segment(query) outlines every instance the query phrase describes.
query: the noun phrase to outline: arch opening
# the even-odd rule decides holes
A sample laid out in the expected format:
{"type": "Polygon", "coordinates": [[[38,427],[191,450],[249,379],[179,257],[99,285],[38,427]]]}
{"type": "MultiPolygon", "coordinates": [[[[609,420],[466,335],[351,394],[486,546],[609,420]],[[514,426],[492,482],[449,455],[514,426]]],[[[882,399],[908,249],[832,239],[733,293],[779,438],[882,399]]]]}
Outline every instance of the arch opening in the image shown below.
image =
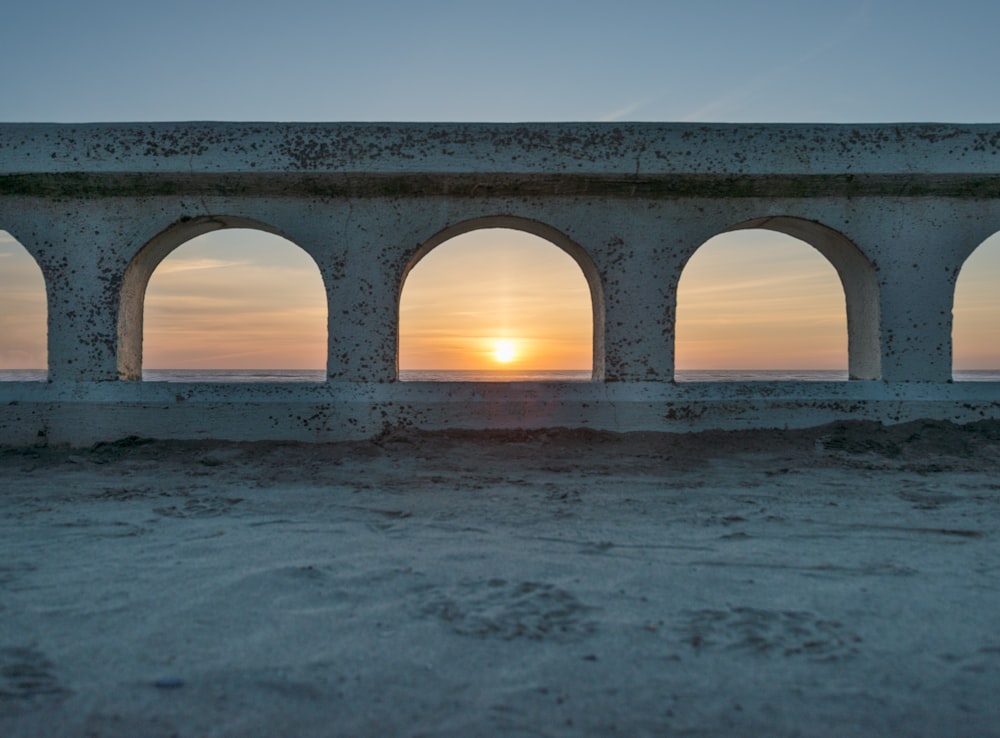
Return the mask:
{"type": "Polygon", "coordinates": [[[785,217],[753,220],[736,226],[706,241],[689,260],[678,283],[675,335],[675,378],[679,381],[740,381],[877,379],[880,373],[877,282],[872,265],[850,241],[836,231],[811,221],[785,217]]]}
{"type": "Polygon", "coordinates": [[[119,325],[119,374],[121,378],[167,381],[325,381],[327,358],[327,301],[323,278],[310,254],[272,230],[244,220],[217,218],[166,231],[142,249],[127,269],[119,325]]]}
{"type": "Polygon", "coordinates": [[[954,381],[1000,381],[1000,290],[1000,231],[981,242],[963,263],[956,281],[952,315],[952,375],[954,381]]]}
{"type": "Polygon", "coordinates": [[[8,231],[0,230],[0,381],[45,381],[48,375],[47,322],[47,297],[45,281],[40,267],[28,251],[8,231]]]}
{"type": "Polygon", "coordinates": [[[603,303],[596,268],[582,249],[560,233],[540,223],[505,217],[474,220],[446,230],[426,242],[406,267],[400,289],[396,376],[402,381],[583,381],[603,378],[603,303]]]}

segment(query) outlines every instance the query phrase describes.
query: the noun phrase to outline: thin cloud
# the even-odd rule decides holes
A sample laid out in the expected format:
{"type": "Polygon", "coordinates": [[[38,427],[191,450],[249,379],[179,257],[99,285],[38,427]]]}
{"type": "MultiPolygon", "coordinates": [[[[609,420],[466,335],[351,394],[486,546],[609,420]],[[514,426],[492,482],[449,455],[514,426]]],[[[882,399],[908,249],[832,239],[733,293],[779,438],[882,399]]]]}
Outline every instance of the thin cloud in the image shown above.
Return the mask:
{"type": "Polygon", "coordinates": [[[831,51],[850,39],[862,24],[871,9],[871,2],[864,2],[855,8],[845,21],[821,42],[804,53],[753,78],[686,115],[680,117],[680,120],[689,122],[709,120],[718,117],[723,117],[722,113],[738,109],[745,101],[758,95],[776,83],[789,71],[831,51]]]}
{"type": "Polygon", "coordinates": [[[614,122],[629,117],[638,110],[646,106],[651,102],[651,98],[644,98],[624,107],[599,116],[597,120],[600,122],[614,122]]]}
{"type": "Polygon", "coordinates": [[[808,294],[814,294],[814,290],[834,286],[841,289],[835,271],[831,269],[809,273],[801,271],[792,275],[785,273],[773,276],[764,276],[756,278],[735,279],[731,278],[723,279],[713,278],[711,272],[705,274],[700,272],[686,282],[682,281],[678,290],[678,295],[688,299],[706,296],[735,296],[744,297],[749,294],[755,299],[759,299],[757,294],[771,288],[781,287],[788,291],[793,291],[808,294]],[[687,287],[688,283],[696,286],[687,287]]]}
{"type": "Polygon", "coordinates": [[[156,270],[155,275],[170,274],[184,272],[239,267],[250,265],[251,262],[245,261],[232,261],[216,259],[201,258],[199,259],[189,259],[185,260],[179,259],[164,261],[156,270]]]}

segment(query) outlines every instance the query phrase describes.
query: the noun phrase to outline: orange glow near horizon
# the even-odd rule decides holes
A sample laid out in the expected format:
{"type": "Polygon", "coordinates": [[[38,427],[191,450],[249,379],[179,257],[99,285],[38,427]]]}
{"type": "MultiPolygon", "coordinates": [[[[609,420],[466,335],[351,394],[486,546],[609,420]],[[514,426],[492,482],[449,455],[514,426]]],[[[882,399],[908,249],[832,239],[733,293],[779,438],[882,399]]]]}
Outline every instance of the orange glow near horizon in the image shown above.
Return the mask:
{"type": "Polygon", "coordinates": [[[963,265],[957,280],[953,309],[953,370],[994,370],[1000,368],[1000,285],[1000,232],[984,241],[969,257],[963,265]]]}
{"type": "Polygon", "coordinates": [[[48,367],[47,344],[47,312],[45,284],[41,269],[24,247],[5,231],[0,230],[0,370],[28,369],[42,370],[48,367]]]}
{"type": "Polygon", "coordinates": [[[780,233],[756,229],[724,233],[709,240],[692,256],[682,274],[678,288],[675,357],[677,370],[715,369],[847,369],[847,333],[845,299],[840,280],[833,266],[809,244],[780,233]]]}
{"type": "Polygon", "coordinates": [[[155,270],[146,291],[144,315],[143,366],[152,369],[324,369],[326,365],[326,298],[321,275],[313,259],[295,244],[272,234],[246,229],[225,229],[194,238],[174,250],[155,270]]]}
{"type": "Polygon", "coordinates": [[[505,368],[524,370],[587,369],[592,367],[593,321],[589,287],[578,264],[567,253],[542,238],[511,229],[482,229],[452,238],[429,252],[409,273],[401,294],[399,333],[399,366],[401,370],[475,370],[505,368]]]}

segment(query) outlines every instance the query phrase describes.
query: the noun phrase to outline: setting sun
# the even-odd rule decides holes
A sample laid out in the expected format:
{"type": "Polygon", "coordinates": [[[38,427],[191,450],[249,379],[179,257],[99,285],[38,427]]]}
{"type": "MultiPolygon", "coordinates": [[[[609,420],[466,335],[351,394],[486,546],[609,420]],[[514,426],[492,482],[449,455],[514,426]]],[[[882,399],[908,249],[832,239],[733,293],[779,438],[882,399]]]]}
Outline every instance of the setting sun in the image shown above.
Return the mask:
{"type": "Polygon", "coordinates": [[[424,256],[408,274],[400,296],[398,368],[402,371],[420,370],[483,371],[586,370],[593,365],[593,315],[589,285],[581,269],[572,257],[553,243],[524,232],[502,228],[490,228],[471,231],[449,239],[424,256]]]}
{"type": "Polygon", "coordinates": [[[513,342],[508,340],[498,340],[495,344],[493,355],[496,360],[501,363],[509,363],[515,359],[517,354],[516,348],[513,342]]]}

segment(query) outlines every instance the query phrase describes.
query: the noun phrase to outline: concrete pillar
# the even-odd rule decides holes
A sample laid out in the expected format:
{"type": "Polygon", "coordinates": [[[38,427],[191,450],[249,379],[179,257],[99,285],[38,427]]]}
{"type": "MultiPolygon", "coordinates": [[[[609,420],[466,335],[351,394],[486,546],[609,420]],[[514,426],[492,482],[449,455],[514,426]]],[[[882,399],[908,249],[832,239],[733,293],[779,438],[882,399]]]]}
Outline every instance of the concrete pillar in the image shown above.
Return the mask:
{"type": "Polygon", "coordinates": [[[370,201],[352,204],[350,217],[342,218],[340,225],[325,234],[329,245],[322,252],[314,251],[328,290],[328,377],[332,381],[392,383],[397,377],[397,337],[399,278],[408,255],[418,238],[415,227],[406,221],[397,205],[370,201]]]}
{"type": "Polygon", "coordinates": [[[955,276],[963,258],[960,254],[969,251],[963,243],[964,224],[946,209],[942,210],[943,203],[922,203],[909,201],[873,204],[874,213],[868,213],[859,238],[872,245],[877,255],[880,302],[882,380],[889,382],[949,382],[952,375],[951,343],[952,309],[955,276]]]}
{"type": "Polygon", "coordinates": [[[604,287],[605,311],[605,380],[611,382],[645,381],[668,382],[673,379],[676,288],[684,253],[692,250],[691,243],[697,244],[705,228],[704,224],[669,217],[660,209],[615,202],[603,204],[587,225],[589,232],[580,240],[594,246],[594,256],[604,287]]]}
{"type": "Polygon", "coordinates": [[[118,302],[124,263],[116,248],[127,236],[123,235],[121,219],[103,209],[99,204],[74,202],[71,207],[52,202],[38,202],[23,211],[14,227],[19,240],[36,259],[45,279],[47,295],[49,382],[117,380],[116,350],[118,302]]]}

